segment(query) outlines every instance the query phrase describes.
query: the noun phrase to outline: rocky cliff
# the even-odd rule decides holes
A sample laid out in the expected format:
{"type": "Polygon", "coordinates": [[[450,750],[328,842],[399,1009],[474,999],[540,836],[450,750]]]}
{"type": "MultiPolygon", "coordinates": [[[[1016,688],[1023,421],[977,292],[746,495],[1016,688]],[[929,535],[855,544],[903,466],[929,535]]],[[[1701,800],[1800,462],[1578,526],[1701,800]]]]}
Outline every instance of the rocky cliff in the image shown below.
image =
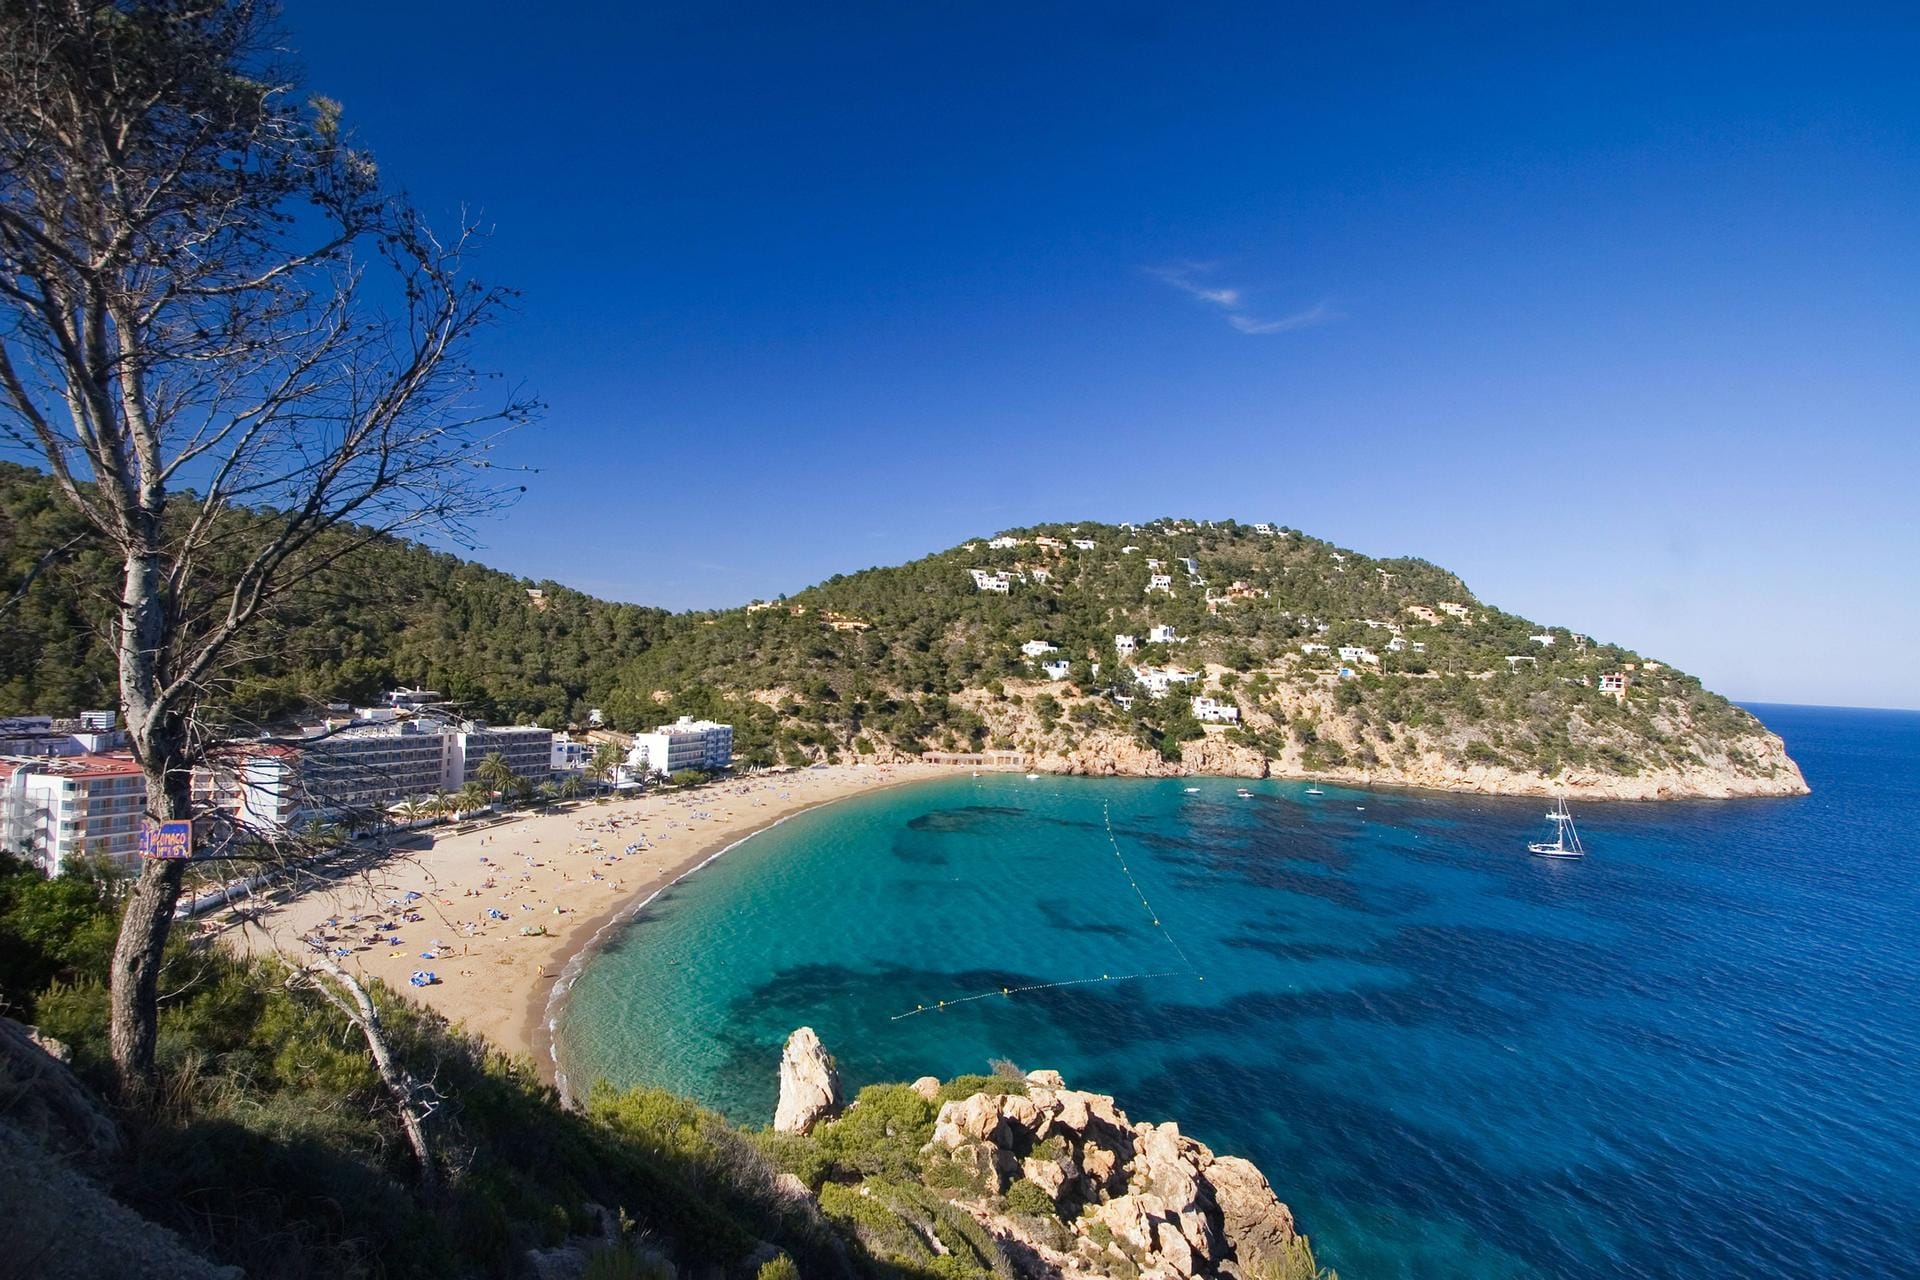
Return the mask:
{"type": "MultiPolygon", "coordinates": [[[[1498,758],[1477,759],[1471,744],[1441,733],[1387,726],[1350,713],[1327,688],[1269,689],[1263,698],[1241,697],[1242,727],[1202,727],[1201,736],[1177,743],[1178,756],[1170,756],[1138,735],[1102,725],[1083,727],[1073,717],[1074,708],[1096,700],[1075,698],[1057,685],[1009,683],[999,698],[983,692],[967,696],[967,705],[988,723],[996,741],[1012,744],[1038,771],[1083,776],[1166,777],[1200,775],[1313,779],[1362,786],[1400,786],[1491,795],[1534,796],[1564,795],[1593,800],[1646,800],[1796,796],[1809,793],[1804,778],[1779,737],[1754,720],[1745,735],[1728,739],[1690,739],[1691,725],[1664,715],[1650,716],[1647,730],[1666,739],[1692,741],[1687,752],[1634,766],[1632,772],[1563,763],[1550,770],[1521,768],[1498,758]],[[1042,694],[1063,708],[1060,715],[1043,716],[1042,694]]],[[[1573,720],[1576,741],[1601,752],[1619,735],[1616,727],[1573,720]]]]}
{"type": "MultiPolygon", "coordinates": [[[[1012,1278],[1105,1277],[1147,1280],[1256,1275],[1317,1276],[1310,1248],[1262,1172],[1240,1157],[1218,1155],[1171,1123],[1135,1122],[1107,1095],[1073,1089],[1054,1071],[1017,1072],[1004,1067],[994,1075],[869,1087],[838,1114],[819,1114],[805,1135],[777,1126],[771,1153],[787,1169],[791,1194],[853,1234],[871,1255],[908,1270],[1012,1278]]],[[[807,1071],[789,1071],[793,1040],[782,1063],[781,1114],[817,1096],[807,1071]]],[[[806,1061],[819,1061],[818,1041],[796,1032],[806,1061]]]]}

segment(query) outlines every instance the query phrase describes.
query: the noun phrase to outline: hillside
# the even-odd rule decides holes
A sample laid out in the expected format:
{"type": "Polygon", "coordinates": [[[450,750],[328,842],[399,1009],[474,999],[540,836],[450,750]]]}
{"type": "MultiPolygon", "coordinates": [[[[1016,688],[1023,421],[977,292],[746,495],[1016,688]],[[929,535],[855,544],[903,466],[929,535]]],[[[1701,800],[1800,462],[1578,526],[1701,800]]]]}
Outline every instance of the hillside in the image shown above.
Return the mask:
{"type": "MultiPolygon", "coordinates": [[[[994,748],[1021,751],[1044,769],[1089,773],[1267,773],[1511,793],[1568,789],[1618,797],[1790,794],[1805,790],[1797,768],[1757,720],[1683,673],[1625,648],[1512,615],[1477,599],[1457,576],[1420,559],[1374,559],[1288,529],[1162,520],[1144,526],[1038,525],[893,566],[835,577],[786,599],[721,612],[678,613],[601,601],[551,582],[527,581],[399,539],[385,539],[292,597],[221,691],[219,706],[243,727],[329,700],[363,700],[396,683],[436,687],[481,717],[565,726],[602,707],[614,726],[632,730],[681,713],[731,720],[740,757],[753,765],[994,748]],[[1195,674],[1161,699],[1135,696],[1131,666],[1195,674]],[[1201,725],[1191,711],[1193,694],[1238,710],[1238,725],[1201,725]],[[973,571],[1005,575],[1006,592],[977,588],[973,571]],[[1173,626],[1177,641],[1148,643],[1152,626],[1173,626]],[[1139,650],[1122,658],[1115,635],[1137,636],[1139,650]],[[1057,649],[1030,659],[1020,646],[1037,640],[1057,649]],[[1041,659],[1068,664],[1055,680],[1040,668],[1041,659]],[[1604,692],[1601,676],[1621,676],[1625,689],[1604,692]]],[[[0,616],[0,715],[111,704],[114,672],[101,636],[115,571],[108,558],[82,545],[0,616]]],[[[0,598],[11,595],[41,548],[61,544],[72,532],[43,475],[0,463],[0,598]]]]}
{"type": "MultiPolygon", "coordinates": [[[[553,582],[527,581],[402,539],[386,537],[356,555],[349,566],[307,584],[270,620],[220,691],[218,707],[243,727],[329,700],[365,701],[398,684],[439,688],[481,718],[562,727],[605,700],[621,664],[663,631],[666,611],[601,601],[553,582]]],[[[111,651],[103,640],[118,570],[107,555],[84,543],[35,580],[16,607],[0,612],[0,714],[69,714],[81,708],[114,705],[117,688],[111,651]]],[[[0,601],[10,598],[43,549],[64,545],[80,526],[56,501],[48,478],[26,468],[0,462],[0,601]]],[[[218,590],[220,570],[214,566],[201,587],[218,590]]],[[[235,520],[266,518],[235,512],[235,520]]]]}
{"type": "Polygon", "coordinates": [[[837,577],[787,599],[719,613],[675,616],[661,641],[625,664],[608,704],[617,723],[639,723],[660,708],[723,713],[735,719],[741,750],[762,763],[832,756],[998,748],[1023,751],[1043,769],[1091,773],[1269,773],[1513,793],[1542,792],[1560,784],[1589,794],[1629,797],[1789,794],[1805,790],[1798,769],[1760,722],[1684,673],[1621,646],[1521,618],[1477,599],[1458,577],[1421,559],[1374,559],[1291,530],[1161,519],[1145,526],[1036,525],[897,566],[837,577]],[[1162,699],[1135,696],[1129,666],[1194,673],[1162,699]],[[1239,709],[1240,724],[1203,726],[1193,716],[1192,694],[1239,709]],[[977,587],[974,570],[1005,575],[1006,593],[977,587]],[[1150,627],[1173,626],[1178,640],[1148,644],[1150,627]],[[1134,635],[1139,648],[1123,660],[1115,636],[1134,635]],[[1064,678],[1049,678],[1040,661],[1065,661],[1064,678]],[[1034,641],[1058,650],[1029,658],[1020,648],[1034,641]],[[1624,690],[1602,691],[1601,676],[1621,676],[1624,690]]]}

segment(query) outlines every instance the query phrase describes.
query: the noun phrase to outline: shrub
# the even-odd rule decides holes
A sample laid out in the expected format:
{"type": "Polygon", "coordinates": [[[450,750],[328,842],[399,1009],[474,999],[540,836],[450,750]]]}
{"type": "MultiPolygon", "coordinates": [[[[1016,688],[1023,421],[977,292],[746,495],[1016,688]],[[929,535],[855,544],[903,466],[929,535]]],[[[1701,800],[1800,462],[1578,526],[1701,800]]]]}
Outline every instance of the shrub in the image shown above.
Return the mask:
{"type": "Polygon", "coordinates": [[[756,1280],[800,1280],[800,1273],[792,1258],[784,1253],[762,1264],[756,1275],[756,1280]]]}
{"type": "Polygon", "coordinates": [[[1058,1210],[1054,1199],[1035,1183],[1024,1177],[1013,1182],[1008,1188],[1005,1198],[1008,1212],[1018,1215],[1052,1217],[1057,1216],[1058,1210]]]}

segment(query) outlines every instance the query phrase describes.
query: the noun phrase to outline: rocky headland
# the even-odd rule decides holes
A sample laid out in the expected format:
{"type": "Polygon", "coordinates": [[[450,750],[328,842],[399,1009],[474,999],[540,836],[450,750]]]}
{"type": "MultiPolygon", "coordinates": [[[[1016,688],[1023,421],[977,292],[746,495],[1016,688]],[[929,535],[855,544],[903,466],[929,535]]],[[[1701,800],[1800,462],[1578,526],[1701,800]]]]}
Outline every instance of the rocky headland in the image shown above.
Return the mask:
{"type": "MultiPolygon", "coordinates": [[[[779,1115],[789,1123],[782,1131],[834,1150],[845,1150],[850,1134],[879,1132],[912,1145],[910,1160],[853,1182],[825,1177],[812,1186],[794,1178],[791,1191],[815,1202],[830,1216],[850,1214],[875,1251],[885,1252],[887,1215],[917,1226],[911,1237],[932,1259],[970,1253],[997,1273],[1028,1277],[1124,1277],[1130,1280],[1187,1280],[1192,1277],[1314,1274],[1309,1247],[1264,1175],[1246,1159],[1216,1154],[1171,1123],[1135,1122],[1107,1095],[1070,1088],[1056,1071],[1007,1071],[945,1083],[926,1076],[907,1086],[874,1086],[845,1108],[820,1105],[823,1083],[838,1080],[832,1060],[810,1028],[793,1034],[782,1057],[779,1115]],[[912,1124],[917,1100],[931,1117],[930,1130],[912,1124]],[[962,1220],[978,1227],[978,1234],[954,1229],[962,1220]],[[804,1113],[813,1119],[795,1128],[791,1119],[804,1113]]],[[[921,1261],[910,1246],[899,1262],[921,1261]]]]}

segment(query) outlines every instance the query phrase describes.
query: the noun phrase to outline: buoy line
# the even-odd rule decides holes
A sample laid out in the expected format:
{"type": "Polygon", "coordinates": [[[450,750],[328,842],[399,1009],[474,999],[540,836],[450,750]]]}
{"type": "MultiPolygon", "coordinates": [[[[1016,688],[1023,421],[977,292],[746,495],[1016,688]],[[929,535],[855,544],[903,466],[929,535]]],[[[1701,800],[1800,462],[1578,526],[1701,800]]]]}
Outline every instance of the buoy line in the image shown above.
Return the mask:
{"type": "Polygon", "coordinates": [[[1181,969],[1115,975],[1111,974],[997,988],[954,998],[916,1005],[913,1009],[890,1016],[891,1022],[992,998],[1010,998],[1016,995],[1052,989],[1100,983],[1126,982],[1171,977],[1191,976],[1198,980],[1204,980],[1154,909],[1132,873],[1118,844],[1111,823],[1110,806],[1103,802],[1105,832],[1112,851],[1123,873],[1153,924],[1181,961],[1181,969]]]}

